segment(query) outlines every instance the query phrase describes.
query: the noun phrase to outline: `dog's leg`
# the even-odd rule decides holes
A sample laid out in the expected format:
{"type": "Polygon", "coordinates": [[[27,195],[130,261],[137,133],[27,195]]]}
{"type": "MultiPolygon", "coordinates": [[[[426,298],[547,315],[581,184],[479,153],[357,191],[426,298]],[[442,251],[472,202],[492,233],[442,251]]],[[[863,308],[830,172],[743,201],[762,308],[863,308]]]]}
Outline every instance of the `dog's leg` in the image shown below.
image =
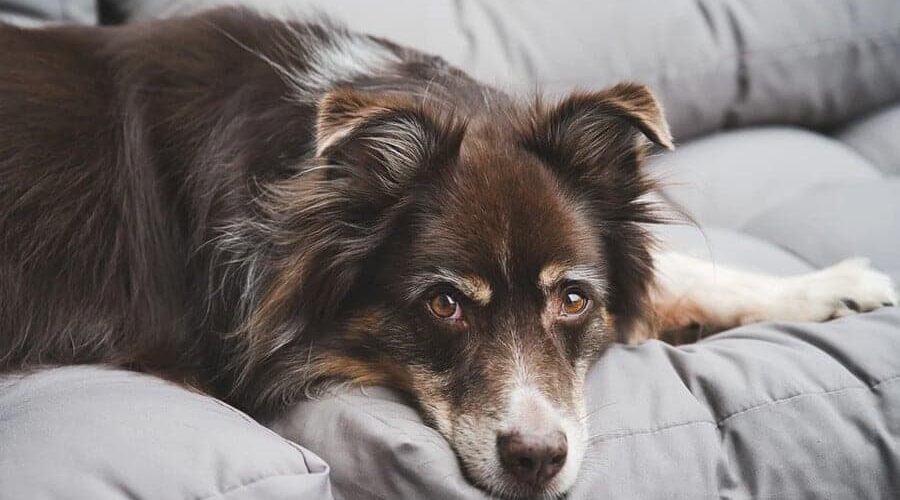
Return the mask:
{"type": "MultiPolygon", "coordinates": [[[[780,277],[739,271],[673,252],[655,254],[656,275],[651,297],[655,332],[679,332],[697,326],[707,333],[755,322],[769,320],[798,321],[821,321],[898,303],[897,291],[889,277],[871,268],[867,259],[851,259],[818,271],[796,276],[780,277]]],[[[639,337],[655,336],[642,332],[639,337]]]]}

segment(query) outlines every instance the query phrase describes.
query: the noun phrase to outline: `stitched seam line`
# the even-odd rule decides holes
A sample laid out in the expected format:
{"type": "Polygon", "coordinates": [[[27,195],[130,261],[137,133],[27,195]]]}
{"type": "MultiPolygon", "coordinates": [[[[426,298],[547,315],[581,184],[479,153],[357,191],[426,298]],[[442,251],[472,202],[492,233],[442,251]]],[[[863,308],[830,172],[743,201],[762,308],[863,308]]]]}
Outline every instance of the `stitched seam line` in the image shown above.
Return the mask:
{"type": "Polygon", "coordinates": [[[285,477],[302,476],[319,476],[319,473],[288,473],[286,474],[274,474],[252,479],[246,482],[233,485],[219,492],[203,496],[195,497],[198,500],[208,500],[216,498],[223,498],[238,490],[251,487],[266,481],[285,477]]]}
{"type": "Polygon", "coordinates": [[[699,420],[695,421],[692,421],[669,424],[655,428],[643,430],[626,432],[621,434],[611,433],[609,439],[603,439],[602,436],[591,440],[591,444],[601,444],[611,442],[630,437],[649,435],[677,428],[695,425],[709,425],[714,427],[717,425],[716,422],[709,420],[699,420]]]}
{"type": "Polygon", "coordinates": [[[810,392],[806,392],[755,405],[745,409],[735,412],[724,417],[717,422],[717,426],[721,427],[728,420],[740,415],[769,406],[780,404],[807,396],[822,395],[833,395],[856,390],[865,390],[872,391],[882,385],[895,382],[900,381],[900,375],[894,375],[877,382],[873,385],[853,386],[825,391],[810,392]]]}
{"type": "Polygon", "coordinates": [[[600,437],[592,440],[592,444],[599,444],[611,442],[630,437],[649,435],[677,428],[695,425],[710,425],[718,428],[722,426],[726,421],[739,415],[766,407],[784,403],[806,396],[823,395],[832,395],[855,390],[867,390],[872,391],[882,385],[900,381],[900,375],[894,375],[870,385],[847,387],[827,391],[809,392],[802,393],[763,403],[732,413],[718,421],[702,420],[674,423],[655,428],[624,433],[617,435],[613,434],[609,439],[603,439],[600,437]]]}

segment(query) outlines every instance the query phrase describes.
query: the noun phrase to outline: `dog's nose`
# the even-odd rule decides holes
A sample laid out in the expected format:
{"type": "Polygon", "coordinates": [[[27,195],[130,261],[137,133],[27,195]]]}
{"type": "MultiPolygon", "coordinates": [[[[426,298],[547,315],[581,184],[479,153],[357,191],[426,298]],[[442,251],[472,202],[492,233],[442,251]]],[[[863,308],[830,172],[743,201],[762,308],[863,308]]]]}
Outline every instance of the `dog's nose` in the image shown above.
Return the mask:
{"type": "Polygon", "coordinates": [[[500,435],[497,442],[498,450],[501,462],[506,470],[520,481],[534,485],[542,485],[554,477],[561,469],[565,463],[568,449],[566,436],[561,430],[545,434],[531,434],[514,432],[500,435]]]}

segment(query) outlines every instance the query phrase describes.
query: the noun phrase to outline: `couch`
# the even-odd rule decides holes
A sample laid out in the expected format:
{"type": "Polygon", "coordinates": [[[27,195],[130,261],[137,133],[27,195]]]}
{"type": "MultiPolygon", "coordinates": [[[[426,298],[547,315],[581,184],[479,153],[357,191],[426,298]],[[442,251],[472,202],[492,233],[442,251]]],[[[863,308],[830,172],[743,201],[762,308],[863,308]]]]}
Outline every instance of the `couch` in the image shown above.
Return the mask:
{"type": "MultiPolygon", "coordinates": [[[[552,95],[576,88],[597,88],[626,79],[648,82],[662,98],[678,144],[676,152],[655,156],[648,167],[665,182],[658,199],[692,222],[654,229],[666,245],[721,264],[776,274],[804,273],[852,256],[865,256],[900,283],[900,4],[894,0],[786,0],[779,2],[704,0],[577,2],[458,0],[371,2],[363,0],[246,0],[242,2],[283,17],[327,14],[360,29],[438,54],[484,80],[514,93],[528,93],[537,86],[552,95]]],[[[637,346],[615,345],[590,371],[586,388],[592,440],[582,473],[569,498],[900,498],[900,308],[894,307],[820,324],[768,323],[742,327],[678,348],[654,340],[637,346]]],[[[144,375],[87,365],[0,378],[0,498],[448,498],[486,498],[466,482],[446,441],[423,423],[403,395],[380,388],[356,389],[300,404],[274,421],[257,423],[226,404],[144,375]]],[[[230,1],[118,0],[92,1],[0,0],[1,19],[30,25],[45,22],[120,23],[181,14],[230,1]]]]}

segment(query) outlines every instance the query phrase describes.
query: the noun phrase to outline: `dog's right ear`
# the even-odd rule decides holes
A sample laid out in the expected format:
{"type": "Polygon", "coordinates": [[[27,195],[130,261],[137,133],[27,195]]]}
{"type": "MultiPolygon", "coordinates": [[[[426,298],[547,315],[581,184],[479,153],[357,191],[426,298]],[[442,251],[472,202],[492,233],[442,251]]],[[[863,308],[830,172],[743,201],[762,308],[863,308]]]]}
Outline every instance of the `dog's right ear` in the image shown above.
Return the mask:
{"type": "Polygon", "coordinates": [[[338,89],[325,94],[318,106],[315,159],[295,176],[267,184],[258,202],[263,221],[253,227],[265,232],[257,239],[268,247],[267,267],[255,283],[260,289],[246,295],[253,299],[239,335],[240,366],[233,367],[238,373],[236,387],[245,385],[265,370],[277,352],[310,343],[306,338],[335,314],[360,275],[365,260],[379,248],[411,201],[410,186],[417,177],[452,161],[457,156],[465,127],[448,115],[424,106],[407,97],[374,95],[347,89],[338,89]]]}
{"type": "Polygon", "coordinates": [[[316,126],[316,152],[319,162],[336,168],[330,170],[332,177],[350,176],[364,183],[361,187],[368,193],[378,193],[390,196],[400,190],[411,180],[425,170],[447,162],[458,154],[465,127],[449,115],[426,107],[402,95],[386,96],[339,88],[328,92],[319,102],[316,126]]]}
{"type": "Polygon", "coordinates": [[[375,95],[350,89],[337,89],[329,92],[320,100],[316,128],[316,158],[308,173],[280,182],[269,190],[273,195],[268,204],[272,218],[279,221],[279,241],[286,242],[284,267],[288,277],[278,281],[279,290],[273,294],[291,304],[304,304],[305,312],[314,318],[325,316],[337,307],[358,274],[362,260],[381,244],[391,225],[409,200],[409,185],[419,176],[452,161],[458,153],[464,128],[450,116],[425,107],[406,96],[375,95]]]}

